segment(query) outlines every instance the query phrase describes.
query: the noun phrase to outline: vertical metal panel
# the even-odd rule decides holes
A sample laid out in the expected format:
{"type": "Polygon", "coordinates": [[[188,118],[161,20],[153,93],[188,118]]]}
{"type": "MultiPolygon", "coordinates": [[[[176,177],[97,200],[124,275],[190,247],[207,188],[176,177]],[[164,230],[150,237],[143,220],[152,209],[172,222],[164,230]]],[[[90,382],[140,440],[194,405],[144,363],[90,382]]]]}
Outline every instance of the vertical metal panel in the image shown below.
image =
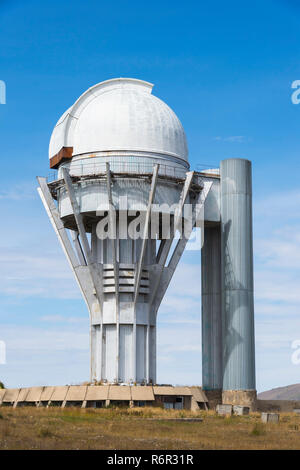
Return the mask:
{"type": "Polygon", "coordinates": [[[137,382],[142,382],[145,380],[146,376],[146,327],[143,325],[137,325],[137,332],[136,339],[137,343],[136,350],[136,359],[137,363],[136,368],[136,378],[137,382]]]}
{"type": "Polygon", "coordinates": [[[142,245],[142,241],[139,237],[134,243],[134,262],[137,264],[140,258],[141,249],[142,245]]]}
{"type": "Polygon", "coordinates": [[[222,319],[221,296],[221,242],[220,227],[206,227],[204,235],[204,244],[202,250],[201,262],[202,266],[202,368],[202,387],[207,390],[218,390],[222,389],[222,319]]]}
{"type": "Polygon", "coordinates": [[[150,354],[149,375],[149,380],[154,384],[156,384],[156,355],[157,351],[156,342],[156,326],[151,326],[150,329],[150,335],[149,333],[150,341],[150,354]]]}
{"type": "Polygon", "coordinates": [[[116,368],[116,325],[104,325],[106,341],[105,342],[105,347],[106,351],[105,358],[105,377],[108,382],[114,382],[116,378],[115,376],[116,368]]]}
{"type": "Polygon", "coordinates": [[[230,159],[221,162],[221,203],[222,247],[222,284],[223,306],[222,310],[223,324],[223,390],[255,390],[254,318],[253,285],[253,253],[252,230],[252,201],[251,162],[243,159],[230,159]]]}
{"type": "MultiPolygon", "coordinates": [[[[134,380],[134,374],[132,366],[133,360],[133,340],[134,340],[132,323],[126,324],[120,324],[120,333],[119,354],[116,353],[116,325],[113,323],[104,325],[104,335],[102,339],[100,334],[92,334],[93,377],[99,381],[101,356],[96,352],[102,345],[103,351],[102,367],[103,369],[102,377],[110,382],[115,380],[116,371],[119,366],[118,381],[127,383],[134,380]]],[[[137,366],[138,382],[143,382],[146,377],[147,344],[146,339],[146,324],[137,324],[137,331],[136,345],[137,351],[137,366]]],[[[121,240],[117,239],[119,250],[120,263],[129,264],[133,264],[140,254],[141,244],[141,239],[135,240],[129,239],[121,240]]],[[[101,255],[103,256],[104,262],[111,264],[111,240],[101,240],[94,236],[92,246],[92,251],[98,262],[101,255]]],[[[133,293],[120,293],[120,312],[127,311],[126,321],[130,321],[128,315],[133,304],[133,293]]],[[[145,295],[141,294],[137,305],[137,316],[140,321],[147,322],[144,315],[145,299],[145,295]]],[[[147,251],[147,264],[154,264],[156,256],[155,251],[155,240],[149,240],[149,248],[147,251]]],[[[114,310],[113,301],[114,293],[110,294],[105,294],[104,303],[104,311],[114,310]]],[[[152,355],[152,351],[155,347],[155,343],[151,343],[152,339],[150,338],[149,350],[150,348],[149,362],[153,362],[152,355]]],[[[95,233],[95,224],[93,228],[93,233],[95,233]]],[[[149,365],[149,370],[154,368],[149,365]]]]}
{"type": "Polygon", "coordinates": [[[128,238],[128,239],[119,240],[119,261],[120,263],[131,264],[133,263],[133,250],[132,246],[133,244],[133,240],[132,240],[128,238]]]}
{"type": "Polygon", "coordinates": [[[93,381],[97,380],[98,375],[97,374],[97,366],[98,362],[97,351],[97,334],[96,329],[97,327],[91,324],[90,329],[90,343],[91,361],[91,365],[90,363],[91,369],[91,381],[93,381]]]}
{"type": "Polygon", "coordinates": [[[95,380],[100,381],[103,376],[102,366],[101,361],[102,346],[101,333],[101,325],[91,325],[91,334],[90,338],[91,344],[91,376],[93,382],[95,380]]]}
{"type": "Polygon", "coordinates": [[[132,379],[132,325],[120,325],[120,349],[119,372],[119,377],[122,382],[130,382],[132,379]]]}

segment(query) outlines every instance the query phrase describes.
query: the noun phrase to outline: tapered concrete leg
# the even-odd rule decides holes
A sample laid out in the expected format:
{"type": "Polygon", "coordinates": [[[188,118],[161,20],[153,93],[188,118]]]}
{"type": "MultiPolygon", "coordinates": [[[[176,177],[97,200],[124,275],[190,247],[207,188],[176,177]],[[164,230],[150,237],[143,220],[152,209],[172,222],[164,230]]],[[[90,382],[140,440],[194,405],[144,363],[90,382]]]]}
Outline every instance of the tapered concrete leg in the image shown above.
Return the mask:
{"type": "Polygon", "coordinates": [[[233,403],[235,394],[241,402],[246,395],[240,392],[250,392],[251,397],[255,392],[255,362],[254,339],[254,313],[253,290],[253,254],[252,231],[252,195],[251,162],[243,159],[230,159],[221,162],[220,172],[221,176],[221,217],[222,243],[223,305],[222,309],[223,327],[223,396],[228,402],[228,395],[233,403]]]}
{"type": "Polygon", "coordinates": [[[204,390],[222,390],[222,324],[221,301],[221,242],[220,227],[206,227],[204,235],[204,244],[202,250],[202,352],[202,386],[204,390]]]}

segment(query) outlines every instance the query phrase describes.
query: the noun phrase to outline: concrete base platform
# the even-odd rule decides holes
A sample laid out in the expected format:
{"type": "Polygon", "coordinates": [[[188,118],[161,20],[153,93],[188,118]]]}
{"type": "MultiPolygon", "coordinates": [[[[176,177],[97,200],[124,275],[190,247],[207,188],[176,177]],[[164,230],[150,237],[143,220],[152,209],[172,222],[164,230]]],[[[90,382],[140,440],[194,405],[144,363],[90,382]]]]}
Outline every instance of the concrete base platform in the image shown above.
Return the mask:
{"type": "Polygon", "coordinates": [[[268,422],[274,423],[278,423],[280,418],[279,414],[277,413],[269,413],[263,412],[261,415],[261,419],[263,423],[270,423],[268,422]]]}
{"type": "Polygon", "coordinates": [[[145,386],[139,386],[97,385],[83,385],[79,386],[74,386],[38,387],[15,389],[7,389],[1,390],[0,399],[0,404],[5,406],[10,405],[14,407],[25,406],[49,407],[54,406],[65,408],[71,406],[86,408],[92,407],[96,408],[105,407],[110,405],[117,406],[139,407],[144,406],[160,406],[167,409],[183,409],[194,410],[207,409],[207,398],[200,387],[145,386]]]}
{"type": "Polygon", "coordinates": [[[233,411],[233,408],[231,404],[218,404],[216,408],[216,411],[218,415],[225,416],[231,416],[233,411]]]}
{"type": "Polygon", "coordinates": [[[207,398],[208,402],[208,408],[214,410],[216,409],[217,405],[222,404],[222,390],[220,389],[218,390],[204,390],[204,392],[207,398]]]}
{"type": "Polygon", "coordinates": [[[256,411],[257,407],[257,394],[256,390],[227,390],[222,392],[222,404],[240,405],[245,407],[249,407],[251,412],[256,411]]]}

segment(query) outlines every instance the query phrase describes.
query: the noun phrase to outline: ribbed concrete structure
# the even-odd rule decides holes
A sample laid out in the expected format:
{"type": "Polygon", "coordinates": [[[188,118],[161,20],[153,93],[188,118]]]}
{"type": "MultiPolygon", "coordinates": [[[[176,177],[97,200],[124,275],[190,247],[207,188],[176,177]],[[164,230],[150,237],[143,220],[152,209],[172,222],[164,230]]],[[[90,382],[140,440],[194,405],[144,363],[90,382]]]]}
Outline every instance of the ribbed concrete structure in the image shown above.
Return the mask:
{"type": "Polygon", "coordinates": [[[91,381],[113,384],[155,384],[157,379],[156,362],[156,326],[158,310],[193,230],[196,226],[204,230],[204,243],[202,249],[202,385],[214,404],[219,403],[222,392],[224,403],[255,405],[255,370],[254,337],[252,215],[251,162],[243,159],[229,159],[221,162],[220,170],[216,168],[200,172],[189,170],[187,143],[184,130],[178,118],[166,104],[152,94],[152,84],[137,79],[121,78],[102,82],[88,89],[62,116],[53,130],[49,147],[50,167],[58,170],[53,182],[38,177],[40,195],[49,217],[77,280],[90,314],[91,381]],[[182,233],[175,244],[175,231],[182,233]],[[163,224],[167,215],[168,231],[163,224]],[[185,211],[188,204],[190,216],[185,211]]]}
{"type": "Polygon", "coordinates": [[[184,130],[178,118],[166,104],[151,94],[152,84],[140,80],[123,78],[99,83],[85,92],[61,118],[53,131],[49,148],[50,166],[58,170],[55,182],[47,184],[45,178],[39,178],[40,195],[79,284],[89,310],[91,322],[91,380],[112,383],[156,383],[156,326],[157,312],[193,229],[197,223],[207,195],[212,185],[195,172],[189,170],[187,144],[184,130]],[[189,229],[173,247],[175,231],[181,229],[185,217],[184,208],[187,203],[191,208],[189,229]],[[162,218],[167,215],[169,233],[165,235],[162,218]],[[132,235],[132,227],[140,226],[139,236],[132,235]],[[66,230],[70,230],[74,247],[70,243],[66,230]],[[99,234],[101,230],[104,235],[107,223],[110,228],[105,237],[99,234]]]}

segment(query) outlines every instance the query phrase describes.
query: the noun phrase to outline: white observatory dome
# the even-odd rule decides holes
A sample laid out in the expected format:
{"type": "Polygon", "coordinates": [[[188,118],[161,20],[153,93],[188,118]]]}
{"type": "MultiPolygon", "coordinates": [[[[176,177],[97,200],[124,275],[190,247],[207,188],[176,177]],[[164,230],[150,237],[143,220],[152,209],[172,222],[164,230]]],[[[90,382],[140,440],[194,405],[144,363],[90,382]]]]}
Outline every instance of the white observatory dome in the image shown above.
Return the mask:
{"type": "Polygon", "coordinates": [[[49,158],[57,157],[63,149],[70,149],[69,157],[84,158],[91,156],[111,155],[119,155],[131,153],[137,156],[166,158],[182,164],[188,162],[188,151],[184,129],[174,112],[162,101],[151,94],[153,85],[147,82],[134,79],[120,78],[102,82],[89,89],[65,112],[56,125],[51,137],[49,149],[49,158]]]}

